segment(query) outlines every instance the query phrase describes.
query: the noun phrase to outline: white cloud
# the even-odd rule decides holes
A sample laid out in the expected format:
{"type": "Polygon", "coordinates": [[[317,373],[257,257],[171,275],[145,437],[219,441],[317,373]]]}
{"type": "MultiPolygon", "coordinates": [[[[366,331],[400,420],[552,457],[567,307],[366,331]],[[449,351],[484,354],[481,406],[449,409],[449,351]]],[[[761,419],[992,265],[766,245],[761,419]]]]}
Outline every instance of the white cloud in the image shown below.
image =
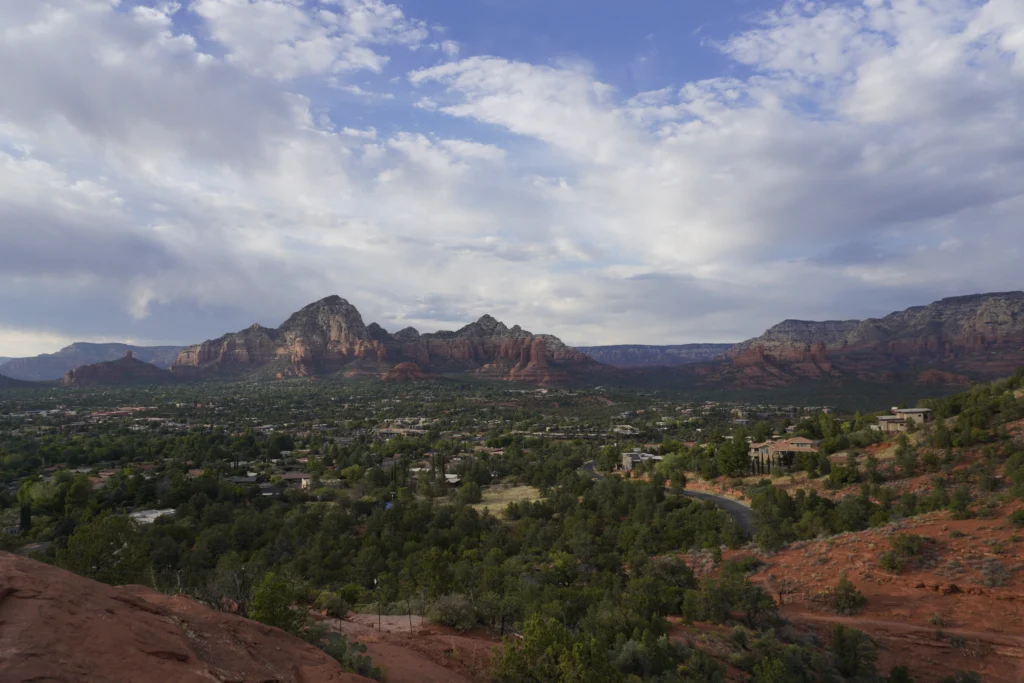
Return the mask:
{"type": "Polygon", "coordinates": [[[42,353],[52,353],[78,340],[62,334],[42,331],[22,329],[14,329],[0,326],[0,347],[8,357],[18,357],[33,356],[42,353]]]}
{"type": "Polygon", "coordinates": [[[307,74],[335,73],[358,70],[381,71],[389,59],[375,47],[392,44],[416,47],[430,34],[423,23],[406,17],[399,6],[376,0],[333,0],[322,4],[314,1],[292,0],[194,0],[191,9],[204,19],[214,38],[228,49],[230,60],[260,73],[284,80],[307,74]]]}
{"type": "MultiPolygon", "coordinates": [[[[381,1],[337,0],[315,4],[298,0],[200,0],[180,8],[168,2],[126,10],[98,0],[50,0],[46,3],[0,3],[0,64],[0,127],[0,304],[8,330],[51,330],[63,340],[117,336],[187,342],[260,321],[272,325],[303,303],[336,291],[389,327],[452,325],[484,312],[577,342],[729,340],[751,335],[783,317],[874,315],[945,294],[1019,287],[1024,158],[1024,15],[1013,0],[917,0],[790,4],[718,47],[740,66],[732,75],[636,93],[614,90],[582,64],[530,64],[500,57],[474,56],[438,65],[434,49],[410,53],[422,62],[387,102],[344,80],[347,72],[366,69],[367,89],[396,75],[393,51],[430,45],[426,24],[381,1]],[[180,18],[189,10],[200,22],[189,36],[180,18]],[[366,109],[402,110],[391,119],[366,109]]],[[[20,355],[26,344],[0,334],[0,355],[20,355]]]]}
{"type": "Polygon", "coordinates": [[[458,42],[451,40],[445,40],[436,45],[436,49],[440,50],[445,56],[451,59],[458,57],[461,48],[458,42]]]}

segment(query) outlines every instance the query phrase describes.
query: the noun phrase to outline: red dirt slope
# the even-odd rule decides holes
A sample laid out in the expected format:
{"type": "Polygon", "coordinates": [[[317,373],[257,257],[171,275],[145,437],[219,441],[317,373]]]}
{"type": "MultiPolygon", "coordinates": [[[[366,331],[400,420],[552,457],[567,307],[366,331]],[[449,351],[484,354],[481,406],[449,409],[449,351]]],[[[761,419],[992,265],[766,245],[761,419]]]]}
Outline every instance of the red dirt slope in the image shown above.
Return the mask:
{"type": "Polygon", "coordinates": [[[829,539],[795,543],[778,554],[761,556],[766,563],[752,578],[778,598],[782,592],[782,615],[797,625],[810,628],[825,636],[835,623],[858,628],[873,637],[880,644],[879,664],[884,673],[894,664],[905,664],[919,683],[932,683],[959,670],[975,670],[988,683],[1019,683],[1024,680],[1024,568],[1021,562],[1021,538],[1007,518],[1014,505],[1003,508],[991,519],[951,520],[946,512],[931,513],[888,526],[836,536],[829,539]],[[928,538],[926,551],[919,561],[897,574],[882,569],[879,556],[890,547],[890,537],[899,531],[928,538]],[[835,585],[843,572],[868,599],[864,609],[857,616],[837,617],[821,599],[821,592],[835,585]]]}
{"type": "Polygon", "coordinates": [[[370,679],[343,672],[339,664],[314,647],[282,631],[233,615],[215,612],[184,596],[166,596],[139,586],[111,587],[30,559],[0,552],[0,679],[6,683],[41,681],[124,683],[209,683],[214,682],[253,683],[271,681],[282,683],[356,683],[370,679]]]}

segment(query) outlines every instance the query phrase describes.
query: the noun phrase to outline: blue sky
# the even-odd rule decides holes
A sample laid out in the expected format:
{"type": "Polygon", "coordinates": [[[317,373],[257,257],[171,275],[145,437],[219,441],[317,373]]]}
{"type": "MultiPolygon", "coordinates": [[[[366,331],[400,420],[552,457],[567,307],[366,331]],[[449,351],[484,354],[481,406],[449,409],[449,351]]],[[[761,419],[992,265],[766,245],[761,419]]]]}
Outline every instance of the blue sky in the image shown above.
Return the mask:
{"type": "Polygon", "coordinates": [[[338,293],[384,327],[454,328],[485,314],[578,344],[731,341],[752,337],[783,318],[872,317],[953,294],[1019,289],[1024,185],[1024,6],[1018,0],[672,1],[408,0],[51,0],[0,4],[0,88],[0,357],[51,351],[76,339],[188,344],[258,322],[273,326],[307,302],[338,293]]]}

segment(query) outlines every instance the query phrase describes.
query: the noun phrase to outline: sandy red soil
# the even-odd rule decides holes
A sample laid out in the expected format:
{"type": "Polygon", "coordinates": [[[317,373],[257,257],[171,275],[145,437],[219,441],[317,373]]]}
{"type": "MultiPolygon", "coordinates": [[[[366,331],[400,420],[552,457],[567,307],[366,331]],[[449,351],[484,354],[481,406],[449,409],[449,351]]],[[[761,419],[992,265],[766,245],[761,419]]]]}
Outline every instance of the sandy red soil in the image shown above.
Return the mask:
{"type": "Polygon", "coordinates": [[[500,638],[483,630],[460,633],[452,629],[423,622],[422,618],[414,616],[411,631],[408,616],[385,616],[381,618],[381,630],[378,630],[378,619],[377,615],[351,614],[344,620],[325,619],[324,624],[367,646],[367,654],[383,669],[387,683],[469,683],[488,679],[493,648],[500,644],[500,638]]]}
{"type": "Polygon", "coordinates": [[[833,624],[839,623],[860,629],[879,641],[879,666],[884,672],[896,664],[905,664],[920,683],[935,681],[958,670],[976,670],[988,683],[1018,683],[1024,680],[1024,592],[1022,584],[1021,540],[1006,517],[1019,503],[1001,509],[997,518],[953,521],[942,511],[885,527],[796,544],[773,556],[761,556],[767,564],[751,578],[780,598],[782,615],[798,625],[814,629],[826,638],[833,624]],[[896,532],[911,533],[930,539],[920,564],[895,575],[879,566],[879,556],[890,548],[889,537],[896,532]],[[821,592],[837,583],[843,572],[867,598],[867,606],[855,617],[837,617],[821,599],[821,592]]]}

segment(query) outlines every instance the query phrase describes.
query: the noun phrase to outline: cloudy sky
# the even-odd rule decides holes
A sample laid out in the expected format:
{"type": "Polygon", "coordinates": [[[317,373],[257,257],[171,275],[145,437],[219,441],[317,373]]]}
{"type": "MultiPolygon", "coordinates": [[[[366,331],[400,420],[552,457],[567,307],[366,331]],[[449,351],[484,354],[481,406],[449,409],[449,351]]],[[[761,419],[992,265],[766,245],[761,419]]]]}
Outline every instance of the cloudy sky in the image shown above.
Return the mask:
{"type": "Polygon", "coordinates": [[[869,0],[785,2],[758,0],[301,0],[10,0],[0,3],[0,357],[52,351],[75,339],[189,343],[260,322],[272,326],[309,301],[337,293],[386,327],[453,328],[486,314],[576,343],[732,341],[754,336],[782,318],[862,318],[960,293],[1020,289],[1024,218],[1024,4],[1018,0],[869,0]]]}

